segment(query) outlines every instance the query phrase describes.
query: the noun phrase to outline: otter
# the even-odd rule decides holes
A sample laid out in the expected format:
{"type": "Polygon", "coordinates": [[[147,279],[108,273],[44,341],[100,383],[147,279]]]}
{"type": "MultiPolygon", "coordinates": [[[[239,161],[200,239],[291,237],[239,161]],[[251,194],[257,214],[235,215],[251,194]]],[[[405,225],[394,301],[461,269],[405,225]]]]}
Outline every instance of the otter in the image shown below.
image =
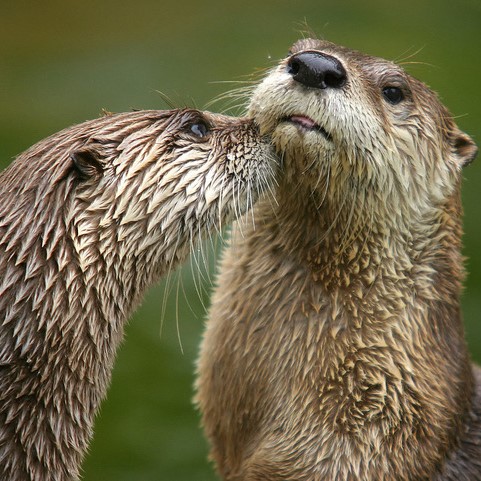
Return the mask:
{"type": "Polygon", "coordinates": [[[409,480],[481,480],[481,369],[471,363],[464,337],[460,308],[460,295],[463,278],[460,184],[462,168],[474,159],[477,149],[471,138],[457,127],[452,117],[431,90],[394,63],[321,40],[303,39],[294,44],[288,56],[253,90],[249,110],[264,134],[271,134],[278,153],[284,158],[284,171],[276,191],[277,203],[259,202],[253,211],[256,229],[234,229],[229,247],[224,253],[198,363],[197,398],[206,434],[212,445],[211,454],[222,479],[250,481],[409,480]]]}
{"type": "Polygon", "coordinates": [[[58,481],[78,479],[80,465],[91,437],[95,415],[108,387],[116,352],[123,336],[124,324],[150,285],[186,258],[193,244],[204,235],[245,212],[270,184],[274,176],[276,161],[270,145],[250,119],[238,119],[190,109],[162,111],[140,111],[110,115],[66,129],[40,142],[19,156],[0,176],[0,479],[11,481],[58,481]]]}

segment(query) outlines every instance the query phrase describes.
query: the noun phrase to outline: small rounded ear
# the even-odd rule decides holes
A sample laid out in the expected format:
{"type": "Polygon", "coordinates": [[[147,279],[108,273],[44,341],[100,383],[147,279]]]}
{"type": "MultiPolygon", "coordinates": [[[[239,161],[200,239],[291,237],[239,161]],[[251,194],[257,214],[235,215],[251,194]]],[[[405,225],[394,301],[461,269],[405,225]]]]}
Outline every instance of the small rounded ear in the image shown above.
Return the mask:
{"type": "Polygon", "coordinates": [[[469,165],[475,158],[478,152],[478,148],[472,139],[468,135],[463,132],[459,132],[453,140],[454,152],[461,162],[462,167],[469,165]]]}
{"type": "Polygon", "coordinates": [[[102,174],[104,169],[104,165],[101,157],[98,151],[92,148],[86,147],[85,148],[79,149],[71,153],[70,157],[73,162],[73,165],[79,176],[83,180],[87,180],[93,178],[99,178],[102,174]]]}

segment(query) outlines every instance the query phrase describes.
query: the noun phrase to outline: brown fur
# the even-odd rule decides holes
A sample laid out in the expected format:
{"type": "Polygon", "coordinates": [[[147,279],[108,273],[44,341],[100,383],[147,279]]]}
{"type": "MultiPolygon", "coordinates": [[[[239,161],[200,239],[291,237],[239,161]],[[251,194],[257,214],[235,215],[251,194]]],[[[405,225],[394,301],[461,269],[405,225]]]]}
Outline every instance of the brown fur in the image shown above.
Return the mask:
{"type": "Polygon", "coordinates": [[[203,235],[244,212],[271,180],[273,169],[268,143],[262,140],[251,120],[231,118],[187,109],[166,111],[142,111],[108,116],[69,128],[39,143],[21,155],[0,176],[0,477],[4,481],[60,481],[78,479],[80,464],[92,434],[94,417],[106,393],[117,348],[122,339],[124,324],[150,285],[186,258],[192,245],[203,235]]]}
{"type": "Polygon", "coordinates": [[[264,132],[271,133],[278,152],[284,157],[285,173],[276,192],[277,206],[259,202],[254,211],[255,229],[234,231],[230,249],[225,252],[199,359],[198,402],[216,466],[223,479],[250,481],[273,480],[319,481],[340,480],[481,480],[481,370],[471,365],[466,347],[459,304],[462,280],[460,179],[462,166],[474,159],[476,148],[470,138],[459,130],[434,93],[395,64],[322,41],[309,39],[296,42],[291,53],[319,50],[337,58],[347,71],[347,83],[341,88],[316,89],[296,82],[286,68],[289,57],[281,62],[254,91],[249,110],[264,132]],[[406,98],[393,106],[382,97],[382,87],[401,86],[406,98]],[[291,116],[308,116],[329,135],[294,124],[291,116]]]}

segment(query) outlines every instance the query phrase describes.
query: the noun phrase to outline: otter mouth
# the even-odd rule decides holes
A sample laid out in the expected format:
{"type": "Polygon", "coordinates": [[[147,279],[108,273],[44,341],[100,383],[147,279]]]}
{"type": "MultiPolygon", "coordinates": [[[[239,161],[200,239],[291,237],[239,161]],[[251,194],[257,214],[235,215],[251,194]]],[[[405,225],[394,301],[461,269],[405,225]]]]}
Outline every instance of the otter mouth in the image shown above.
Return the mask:
{"type": "Polygon", "coordinates": [[[303,115],[291,115],[293,116],[288,116],[282,119],[281,122],[287,122],[295,125],[301,129],[305,131],[315,131],[321,133],[327,140],[332,141],[332,137],[323,127],[318,124],[311,118],[307,116],[303,115]]]}

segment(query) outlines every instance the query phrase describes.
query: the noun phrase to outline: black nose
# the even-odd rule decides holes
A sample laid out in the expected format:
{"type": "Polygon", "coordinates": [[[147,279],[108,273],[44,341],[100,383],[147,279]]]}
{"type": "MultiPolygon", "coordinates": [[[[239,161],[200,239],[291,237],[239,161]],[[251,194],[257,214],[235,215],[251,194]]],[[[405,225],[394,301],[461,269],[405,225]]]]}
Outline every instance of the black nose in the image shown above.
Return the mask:
{"type": "Polygon", "coordinates": [[[333,88],[340,88],[346,83],[347,79],[346,71],[340,61],[336,58],[332,56],[318,52],[301,52],[290,57],[287,64],[287,72],[292,75],[293,79],[306,86],[320,89],[333,88]]]}

